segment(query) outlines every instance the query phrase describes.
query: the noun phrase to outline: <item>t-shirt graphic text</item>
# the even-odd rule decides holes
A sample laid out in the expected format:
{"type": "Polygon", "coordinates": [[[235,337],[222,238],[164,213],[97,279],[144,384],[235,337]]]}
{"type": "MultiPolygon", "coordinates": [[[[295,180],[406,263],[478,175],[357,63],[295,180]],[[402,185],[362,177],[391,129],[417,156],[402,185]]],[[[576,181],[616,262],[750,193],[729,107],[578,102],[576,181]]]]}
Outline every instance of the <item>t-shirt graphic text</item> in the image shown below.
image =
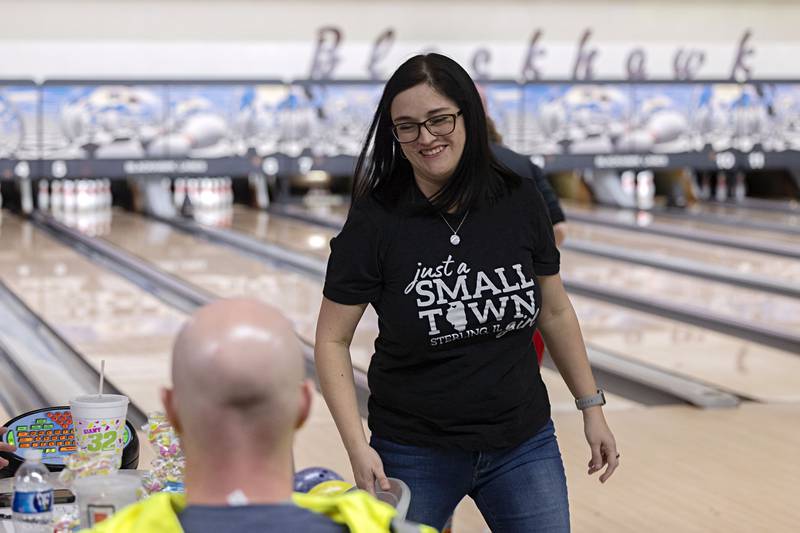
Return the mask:
{"type": "Polygon", "coordinates": [[[503,266],[488,270],[475,271],[462,261],[456,266],[451,254],[446,259],[434,266],[425,266],[419,261],[412,281],[407,285],[404,292],[415,296],[419,319],[427,323],[430,346],[439,346],[462,339],[491,334],[499,338],[512,331],[533,326],[539,312],[534,295],[535,280],[525,275],[521,264],[515,264],[508,268],[503,266]]]}

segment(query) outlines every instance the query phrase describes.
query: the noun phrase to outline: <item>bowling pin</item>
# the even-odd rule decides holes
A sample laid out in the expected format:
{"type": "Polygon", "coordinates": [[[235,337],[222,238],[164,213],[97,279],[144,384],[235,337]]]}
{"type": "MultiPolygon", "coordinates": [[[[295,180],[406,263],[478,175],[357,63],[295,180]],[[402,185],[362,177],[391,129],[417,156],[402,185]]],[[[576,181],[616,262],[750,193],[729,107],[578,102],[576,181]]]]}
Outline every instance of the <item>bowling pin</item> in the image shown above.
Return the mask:
{"type": "MultiPolygon", "coordinates": [[[[104,185],[106,192],[106,206],[110,208],[113,204],[113,196],[111,184],[111,180],[107,178],[102,181],[104,181],[104,185]]],[[[110,224],[110,218],[109,221],[110,224]]]]}
{"type": "Polygon", "coordinates": [[[98,199],[99,205],[97,206],[101,209],[105,209],[109,206],[108,197],[108,191],[106,190],[104,180],[100,179],[98,182],[98,199]]]}
{"type": "Polygon", "coordinates": [[[654,194],[655,190],[654,183],[654,176],[653,171],[648,170],[638,172],[636,180],[636,192],[637,206],[639,209],[646,210],[652,209],[654,202],[654,194]]]}
{"type": "Polygon", "coordinates": [[[197,207],[199,206],[199,181],[195,178],[189,178],[187,181],[187,197],[192,206],[197,207]]]}
{"type": "Polygon", "coordinates": [[[174,182],[173,199],[174,204],[176,208],[180,209],[187,194],[187,190],[186,179],[182,178],[176,178],[174,182]]]}
{"type": "Polygon", "coordinates": [[[50,206],[53,212],[60,211],[63,207],[63,186],[61,180],[53,180],[51,187],[50,206]]]}
{"type": "Polygon", "coordinates": [[[102,209],[105,204],[105,199],[103,198],[105,191],[103,188],[103,184],[101,180],[92,180],[89,190],[92,194],[92,209],[97,210],[102,209]]]}
{"type": "Polygon", "coordinates": [[[34,199],[33,186],[31,180],[27,178],[20,180],[19,184],[20,200],[22,212],[26,214],[32,213],[33,209],[34,199]]]}
{"type": "MultiPolygon", "coordinates": [[[[81,211],[80,207],[76,213],[75,222],[75,226],[78,230],[80,232],[91,237],[94,237],[94,230],[92,220],[92,213],[85,209],[81,211]]],[[[80,181],[79,184],[80,187],[80,181]]]]}
{"type": "Polygon", "coordinates": [[[621,182],[621,188],[623,193],[626,198],[633,200],[636,198],[636,177],[633,171],[628,170],[622,172],[620,176],[621,182]]]}
{"type": "Polygon", "coordinates": [[[746,181],[745,174],[741,171],[737,173],[735,179],[734,193],[734,197],[737,202],[742,202],[746,197],[746,181]]]}
{"type": "Polygon", "coordinates": [[[203,178],[201,181],[201,206],[206,209],[211,209],[215,206],[214,195],[214,181],[210,178],[203,178]]]}
{"type": "Polygon", "coordinates": [[[40,211],[47,211],[49,208],[49,186],[47,180],[41,179],[38,184],[37,199],[37,206],[40,211]]]}
{"type": "Polygon", "coordinates": [[[90,200],[89,196],[88,187],[88,180],[77,180],[76,189],[76,195],[75,206],[78,211],[85,211],[89,209],[90,200]]]}
{"type": "Polygon", "coordinates": [[[234,198],[232,184],[232,178],[228,177],[224,179],[225,183],[225,205],[231,207],[233,203],[234,198]]]}
{"type": "Polygon", "coordinates": [[[225,187],[226,187],[225,182],[225,178],[217,178],[217,204],[219,208],[224,208],[227,206],[227,202],[226,197],[227,197],[225,187]]]}
{"type": "Polygon", "coordinates": [[[109,179],[105,178],[99,180],[100,194],[100,204],[101,208],[109,208],[112,204],[111,188],[109,179]]]}
{"type": "Polygon", "coordinates": [[[86,184],[85,186],[86,194],[86,205],[85,210],[90,211],[94,209],[96,205],[96,197],[97,193],[95,180],[85,180],[86,184]]]}
{"type": "Polygon", "coordinates": [[[218,194],[217,203],[219,208],[225,208],[226,204],[225,182],[225,178],[219,177],[221,178],[217,178],[217,196],[218,194]]]}
{"type": "Polygon", "coordinates": [[[701,182],[700,191],[699,195],[701,200],[709,200],[711,196],[711,180],[710,176],[708,172],[703,172],[701,176],[701,182]]]}
{"type": "Polygon", "coordinates": [[[64,180],[63,185],[63,205],[65,211],[73,211],[76,207],[76,189],[74,180],[64,180]]]}
{"type": "Polygon", "coordinates": [[[208,209],[216,209],[218,206],[217,197],[218,189],[217,182],[217,178],[215,177],[213,178],[208,178],[207,184],[206,207],[208,209]]]}
{"type": "Polygon", "coordinates": [[[717,173],[715,199],[719,202],[723,202],[727,200],[728,194],[727,176],[726,176],[725,172],[721,171],[717,173]]]}

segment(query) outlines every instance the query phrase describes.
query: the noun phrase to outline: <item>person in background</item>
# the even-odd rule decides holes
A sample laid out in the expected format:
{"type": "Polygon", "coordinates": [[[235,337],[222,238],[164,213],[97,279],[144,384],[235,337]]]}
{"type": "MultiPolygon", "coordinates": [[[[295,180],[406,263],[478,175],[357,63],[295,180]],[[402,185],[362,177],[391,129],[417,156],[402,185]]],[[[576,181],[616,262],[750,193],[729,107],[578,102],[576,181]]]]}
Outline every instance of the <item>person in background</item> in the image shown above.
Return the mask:
{"type": "Polygon", "coordinates": [[[604,395],[596,387],[575,313],[559,276],[560,260],[546,206],[533,180],[525,179],[498,162],[489,148],[485,112],[472,79],[460,65],[445,56],[433,53],[409,58],[387,81],[356,167],[353,199],[345,226],[332,242],[316,333],[315,358],[321,389],[347,449],[357,485],[370,491],[376,481],[385,487],[387,475],[405,481],[413,492],[407,518],[442,528],[462,497],[472,496],[492,531],[529,533],[538,531],[565,532],[570,529],[566,479],[546,392],[530,340],[538,323],[553,359],[581,411],[590,455],[588,475],[602,471],[600,482],[606,482],[619,465],[616,442],[603,414],[604,395]],[[349,344],[368,304],[376,308],[380,328],[369,367],[369,441],[363,429],[356,398],[349,344]]]}
{"type": "MultiPolygon", "coordinates": [[[[305,378],[304,356],[292,324],[274,308],[253,299],[217,300],[197,311],[183,327],[174,345],[172,364],[172,388],[162,390],[162,401],[168,418],[179,435],[186,459],[184,495],[160,493],[126,508],[96,526],[92,532],[229,533],[242,531],[324,533],[390,531],[397,528],[411,526],[403,521],[393,521],[394,509],[363,491],[356,491],[334,496],[320,496],[292,493],[294,474],[292,456],[294,434],[308,418],[313,395],[311,382],[305,378]]],[[[431,532],[430,528],[414,526],[412,531],[431,532]]]]}
{"type": "Polygon", "coordinates": [[[485,89],[478,85],[478,89],[486,114],[487,129],[491,151],[498,161],[520,176],[533,179],[546,202],[555,237],[556,245],[560,247],[566,239],[568,230],[565,216],[558,197],[549,181],[540,168],[527,157],[512,150],[504,145],[502,136],[498,131],[494,122],[488,112],[488,104],[485,89]]]}

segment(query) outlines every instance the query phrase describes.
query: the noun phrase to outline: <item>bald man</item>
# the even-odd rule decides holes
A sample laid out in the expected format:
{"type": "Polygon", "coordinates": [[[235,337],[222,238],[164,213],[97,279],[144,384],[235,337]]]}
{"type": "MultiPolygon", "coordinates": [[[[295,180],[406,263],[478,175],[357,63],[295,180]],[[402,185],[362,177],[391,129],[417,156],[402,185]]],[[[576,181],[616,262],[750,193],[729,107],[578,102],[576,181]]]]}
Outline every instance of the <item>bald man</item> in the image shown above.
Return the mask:
{"type": "Polygon", "coordinates": [[[186,460],[184,502],[180,496],[162,494],[128,508],[95,528],[96,532],[147,531],[195,533],[257,531],[320,533],[351,531],[389,531],[394,510],[362,491],[345,494],[335,498],[292,494],[293,480],[292,449],[294,433],[307,420],[313,395],[311,382],[305,378],[304,357],[292,324],[274,308],[255,300],[233,299],[215,301],[196,312],[181,330],[174,345],[172,365],[173,388],[162,390],[162,400],[168,417],[179,435],[186,460]]]}
{"type": "Polygon", "coordinates": [[[293,505],[284,505],[290,500],[293,484],[292,451],[294,431],[302,425],[308,416],[312,399],[312,385],[305,377],[304,358],[292,324],[275,309],[259,302],[248,300],[220,300],[199,310],[182,329],[174,345],[172,367],[173,389],[162,390],[162,399],[168,417],[179,434],[187,462],[185,480],[188,507],[179,517],[186,532],[222,531],[234,521],[239,524],[231,530],[242,531],[266,522],[273,528],[283,523],[286,531],[299,525],[314,532],[343,531],[342,527],[326,517],[293,505]],[[238,500],[249,502],[252,507],[217,507],[238,500]]]}

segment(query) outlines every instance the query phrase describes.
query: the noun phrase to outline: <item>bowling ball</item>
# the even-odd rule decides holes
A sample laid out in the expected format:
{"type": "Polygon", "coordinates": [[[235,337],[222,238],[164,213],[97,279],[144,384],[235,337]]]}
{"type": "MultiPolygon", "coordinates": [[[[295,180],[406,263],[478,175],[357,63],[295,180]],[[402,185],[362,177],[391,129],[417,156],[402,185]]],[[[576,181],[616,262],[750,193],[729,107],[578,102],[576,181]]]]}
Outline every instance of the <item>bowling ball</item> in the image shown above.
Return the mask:
{"type": "Polygon", "coordinates": [[[294,492],[300,492],[307,493],[314,487],[322,482],[335,480],[342,481],[343,478],[331,470],[319,467],[310,467],[297,472],[294,477],[294,492]]]}
{"type": "Polygon", "coordinates": [[[308,491],[307,493],[322,496],[332,496],[342,494],[354,488],[353,485],[344,481],[336,480],[329,480],[318,484],[308,491]]]}

